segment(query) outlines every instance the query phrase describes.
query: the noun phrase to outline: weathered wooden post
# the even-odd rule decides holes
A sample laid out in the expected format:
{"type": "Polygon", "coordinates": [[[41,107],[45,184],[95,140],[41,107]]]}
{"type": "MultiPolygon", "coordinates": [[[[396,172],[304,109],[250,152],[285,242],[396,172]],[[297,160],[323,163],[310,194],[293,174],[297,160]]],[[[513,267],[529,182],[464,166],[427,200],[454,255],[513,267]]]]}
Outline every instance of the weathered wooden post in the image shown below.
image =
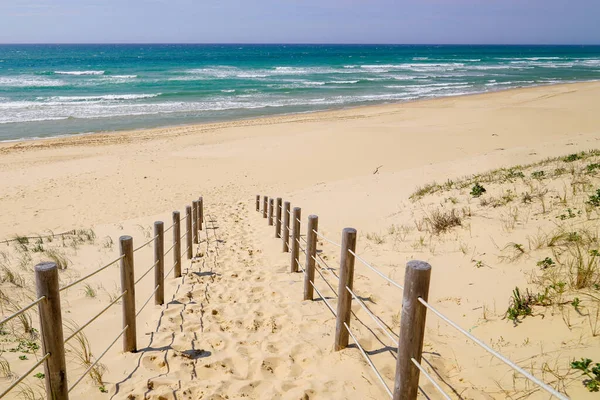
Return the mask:
{"type": "Polygon", "coordinates": [[[199,231],[202,231],[203,227],[204,218],[203,209],[203,198],[201,195],[199,198],[199,218],[198,227],[199,231]]]}
{"type": "Polygon", "coordinates": [[[291,240],[291,273],[298,272],[299,268],[299,264],[298,259],[299,255],[300,239],[300,228],[301,208],[297,207],[294,207],[292,215],[292,224],[293,228],[291,240]]]}
{"type": "Polygon", "coordinates": [[[45,379],[47,399],[52,400],[68,400],[68,388],[61,309],[58,270],[56,263],[46,261],[35,266],[36,287],[38,298],[45,297],[38,305],[41,333],[42,350],[43,354],[50,354],[49,358],[44,362],[45,379]]]}
{"type": "Polygon", "coordinates": [[[340,262],[338,293],[338,297],[335,338],[334,350],[338,351],[347,347],[349,339],[349,333],[345,325],[350,326],[351,308],[352,297],[347,288],[352,289],[353,287],[354,264],[355,258],[349,251],[355,252],[357,230],[351,228],[345,228],[342,232],[342,238],[340,262]]]}
{"type": "Polygon", "coordinates": [[[267,218],[268,206],[268,198],[267,196],[263,196],[263,218],[267,218]]]}
{"type": "Polygon", "coordinates": [[[277,238],[281,238],[281,228],[282,220],[281,222],[282,212],[282,198],[277,198],[276,201],[276,209],[275,220],[276,218],[275,225],[276,229],[275,230],[275,237],[277,238]]]}
{"type": "Polygon", "coordinates": [[[188,259],[192,259],[193,255],[192,230],[192,207],[188,205],[187,207],[186,205],[186,227],[187,233],[186,231],[187,257],[188,259]]]}
{"type": "Polygon", "coordinates": [[[164,304],[164,224],[161,220],[154,223],[154,234],[156,238],[154,242],[155,279],[155,289],[158,285],[158,289],[155,293],[155,304],[160,305],[164,304]]]}
{"type": "Polygon", "coordinates": [[[192,203],[192,228],[193,236],[192,234],[194,244],[198,244],[198,202],[199,201],[195,200],[192,203]]]}
{"type": "Polygon", "coordinates": [[[134,264],[133,249],[133,240],[131,236],[120,236],[120,253],[122,257],[120,265],[121,271],[121,289],[124,294],[122,301],[123,319],[123,328],[127,328],[123,336],[123,352],[137,352],[136,318],[134,264]]]}
{"type": "Polygon", "coordinates": [[[257,212],[260,211],[260,195],[256,195],[256,210],[257,212]]]}
{"type": "Polygon", "coordinates": [[[406,264],[401,318],[400,331],[393,400],[413,400],[417,398],[419,377],[420,371],[410,359],[414,358],[419,364],[421,361],[427,308],[417,300],[421,298],[427,302],[428,297],[431,269],[431,265],[425,262],[412,260],[406,264]]]}
{"type": "Polygon", "coordinates": [[[179,211],[174,211],[172,215],[173,225],[173,242],[174,246],[173,253],[174,277],[177,278],[181,277],[181,238],[180,219],[180,215],[179,211]]]}
{"type": "Polygon", "coordinates": [[[317,248],[317,237],[316,233],[318,230],[318,216],[314,215],[308,215],[307,234],[306,256],[305,267],[306,273],[304,277],[304,300],[313,300],[313,287],[311,283],[314,284],[316,252],[317,248]]]}
{"type": "Polygon", "coordinates": [[[290,202],[284,202],[283,217],[283,230],[282,234],[283,242],[283,252],[289,252],[289,244],[290,222],[290,202]]]}
{"type": "Polygon", "coordinates": [[[274,200],[273,198],[269,198],[269,205],[268,220],[268,224],[269,226],[273,226],[274,221],[273,215],[274,217],[274,200]]]}

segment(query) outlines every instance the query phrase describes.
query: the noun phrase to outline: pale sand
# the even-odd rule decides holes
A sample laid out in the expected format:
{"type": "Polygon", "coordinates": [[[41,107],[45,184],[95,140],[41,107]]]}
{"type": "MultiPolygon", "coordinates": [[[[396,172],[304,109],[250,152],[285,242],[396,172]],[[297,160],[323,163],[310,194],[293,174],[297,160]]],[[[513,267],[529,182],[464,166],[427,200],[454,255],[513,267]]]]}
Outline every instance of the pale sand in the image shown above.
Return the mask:
{"type": "MultiPolygon", "coordinates": [[[[553,224],[556,218],[529,218],[507,233],[499,223],[507,209],[477,215],[478,202],[469,203],[468,190],[452,194],[460,200],[456,207],[472,206],[475,216],[469,225],[438,238],[413,229],[400,241],[386,233],[392,224],[414,225],[413,220],[445,200],[448,194],[413,203],[408,198],[418,185],[451,179],[497,167],[529,163],[549,157],[600,147],[600,82],[521,89],[481,95],[225,123],[0,144],[0,239],[15,235],[94,227],[98,245],[66,250],[74,265],[62,275],[66,283],[116,257],[118,235],[131,233],[138,245],[150,235],[152,221],[160,219],[170,226],[170,210],[181,210],[199,195],[204,195],[207,218],[217,229],[205,231],[209,238],[199,246],[203,261],[191,265],[184,280],[168,279],[167,299],[176,299],[165,311],[152,305],[143,312],[138,325],[141,353],[122,355],[117,344],[102,361],[108,368],[105,378],[109,392],[115,394],[115,382],[120,382],[115,398],[155,399],[238,398],[387,398],[379,383],[356,349],[332,352],[334,320],[322,302],[302,302],[302,275],[289,275],[289,258],[253,206],[256,193],[280,196],[302,208],[304,218],[311,213],[319,215],[321,232],[337,242],[344,226],[358,228],[358,251],[398,282],[402,282],[405,262],[417,257],[433,264],[431,300],[454,320],[542,378],[543,362],[556,363],[562,373],[568,372],[568,360],[585,356],[600,361],[597,338],[590,335],[587,319],[574,315],[570,330],[560,314],[529,318],[517,328],[502,318],[514,286],[525,287],[537,254],[515,263],[499,263],[506,242],[522,242],[540,228],[553,224]],[[491,268],[475,268],[472,261],[481,259],[491,268]],[[100,246],[106,236],[114,238],[115,246],[100,246]],[[371,238],[374,232],[385,238],[382,244],[371,238]],[[468,246],[467,255],[458,250],[459,243],[468,246]],[[481,320],[484,305],[488,314],[481,320]]],[[[525,389],[522,378],[513,383],[512,372],[430,315],[426,337],[426,352],[441,376],[464,398],[506,398],[504,391],[525,389]]],[[[397,331],[396,315],[400,309],[402,294],[358,263],[355,286],[361,296],[371,297],[373,309],[397,331]]],[[[91,279],[92,285],[103,285],[95,299],[86,298],[80,289],[69,289],[63,307],[74,322],[82,323],[108,303],[108,293],[118,293],[118,271],[116,267],[91,279]]],[[[97,356],[121,330],[119,305],[85,331],[97,356]]],[[[390,386],[394,375],[394,357],[384,350],[373,357],[390,386]]],[[[386,349],[364,326],[352,321],[358,337],[368,350],[386,349]]],[[[588,397],[577,374],[565,379],[572,399],[588,397]]],[[[105,398],[87,378],[74,397],[105,398]]],[[[152,250],[148,247],[136,261],[138,277],[152,264],[152,250]]],[[[153,288],[151,276],[138,288],[138,305],[142,304],[153,288]]],[[[339,250],[324,242],[321,247],[334,267],[339,250]]],[[[27,369],[13,352],[4,354],[17,372],[27,369]]],[[[72,383],[83,370],[70,362],[69,379],[72,383]]],[[[368,327],[375,328],[356,304],[355,312],[368,327]]],[[[422,377],[422,386],[433,399],[439,396],[422,377]]],[[[375,330],[384,345],[392,345],[384,335],[375,330]]],[[[3,292],[14,290],[8,283],[2,283],[3,292]]],[[[537,391],[530,398],[548,398],[537,391]]],[[[545,372],[544,380],[557,381],[545,372]]]]}

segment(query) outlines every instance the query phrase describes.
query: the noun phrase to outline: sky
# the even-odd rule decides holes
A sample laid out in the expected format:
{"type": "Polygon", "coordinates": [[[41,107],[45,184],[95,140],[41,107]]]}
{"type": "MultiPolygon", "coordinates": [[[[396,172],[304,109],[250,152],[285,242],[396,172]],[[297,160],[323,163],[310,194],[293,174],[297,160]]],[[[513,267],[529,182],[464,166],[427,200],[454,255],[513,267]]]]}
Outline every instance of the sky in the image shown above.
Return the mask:
{"type": "Polygon", "coordinates": [[[411,44],[600,44],[600,1],[596,0],[0,0],[0,43],[388,43],[411,44]]]}

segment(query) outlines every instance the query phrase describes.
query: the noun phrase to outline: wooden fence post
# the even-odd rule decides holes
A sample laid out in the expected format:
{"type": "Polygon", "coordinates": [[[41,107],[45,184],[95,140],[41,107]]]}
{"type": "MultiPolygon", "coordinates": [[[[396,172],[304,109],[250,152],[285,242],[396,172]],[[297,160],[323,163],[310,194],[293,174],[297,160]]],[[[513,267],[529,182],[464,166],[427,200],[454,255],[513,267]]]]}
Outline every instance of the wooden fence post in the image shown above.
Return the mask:
{"type": "Polygon", "coordinates": [[[304,300],[313,300],[313,287],[311,283],[314,283],[316,254],[317,246],[317,236],[315,232],[318,231],[318,216],[314,215],[309,215],[308,219],[307,228],[306,260],[305,265],[306,273],[304,277],[304,300]]]}
{"type": "Polygon", "coordinates": [[[198,244],[198,202],[199,201],[195,200],[192,203],[192,230],[193,236],[192,234],[194,244],[198,244]]]}
{"type": "Polygon", "coordinates": [[[179,211],[174,211],[172,215],[173,225],[173,245],[174,243],[173,254],[174,276],[176,278],[181,277],[181,238],[180,219],[180,215],[179,211]]]}
{"type": "Polygon", "coordinates": [[[256,195],[256,210],[257,212],[260,211],[260,195],[256,195]]]}
{"type": "Polygon", "coordinates": [[[187,233],[186,231],[187,257],[188,259],[192,259],[193,255],[192,231],[192,207],[188,205],[187,207],[186,205],[186,227],[187,233]]]}
{"type": "Polygon", "coordinates": [[[284,202],[283,215],[283,230],[282,234],[283,242],[283,252],[289,252],[289,242],[290,220],[290,202],[284,202]]]}
{"type": "Polygon", "coordinates": [[[268,225],[271,226],[273,226],[274,220],[273,216],[274,214],[274,199],[270,197],[269,202],[268,221],[268,225]]]}
{"type": "Polygon", "coordinates": [[[158,289],[155,293],[155,304],[160,305],[164,304],[164,224],[161,220],[154,223],[154,235],[156,238],[154,242],[155,279],[155,289],[158,285],[158,289]]]}
{"type": "Polygon", "coordinates": [[[334,350],[338,351],[347,347],[349,339],[349,333],[345,325],[350,326],[351,308],[352,297],[347,288],[352,289],[353,287],[354,264],[355,258],[349,251],[355,252],[357,230],[351,228],[345,228],[342,232],[342,238],[340,262],[338,293],[338,297],[335,338],[334,350]]]}
{"type": "Polygon", "coordinates": [[[267,196],[263,196],[263,218],[267,218],[268,206],[268,198],[267,196]]]}
{"type": "Polygon", "coordinates": [[[44,362],[45,379],[47,399],[52,400],[68,400],[68,388],[61,309],[60,299],[58,269],[54,262],[45,262],[35,266],[36,287],[38,298],[45,297],[38,305],[41,331],[42,350],[43,354],[49,353],[50,357],[44,362]]]}
{"type": "Polygon", "coordinates": [[[277,238],[281,238],[281,227],[282,223],[281,219],[282,215],[282,198],[277,198],[276,201],[276,209],[275,220],[276,218],[275,225],[276,229],[275,230],[275,237],[277,238]]]}
{"type": "Polygon", "coordinates": [[[414,358],[420,364],[424,338],[426,315],[426,307],[418,301],[419,296],[427,301],[428,297],[431,269],[431,265],[425,262],[412,260],[406,264],[399,339],[393,400],[413,400],[417,398],[419,377],[420,371],[410,359],[414,358]]]}
{"type": "Polygon", "coordinates": [[[199,198],[199,220],[198,225],[199,231],[202,231],[203,227],[204,220],[203,205],[203,198],[201,195],[199,198]]]}
{"type": "Polygon", "coordinates": [[[123,328],[127,327],[123,336],[123,352],[137,352],[136,318],[134,265],[133,248],[133,240],[131,236],[120,236],[120,253],[123,257],[120,264],[121,270],[121,287],[122,293],[125,293],[122,299],[123,321],[123,328]]]}
{"type": "Polygon", "coordinates": [[[298,272],[299,268],[299,264],[298,260],[300,243],[299,244],[300,236],[300,228],[301,208],[297,207],[294,207],[292,215],[292,226],[293,226],[291,250],[291,273],[298,272]]]}

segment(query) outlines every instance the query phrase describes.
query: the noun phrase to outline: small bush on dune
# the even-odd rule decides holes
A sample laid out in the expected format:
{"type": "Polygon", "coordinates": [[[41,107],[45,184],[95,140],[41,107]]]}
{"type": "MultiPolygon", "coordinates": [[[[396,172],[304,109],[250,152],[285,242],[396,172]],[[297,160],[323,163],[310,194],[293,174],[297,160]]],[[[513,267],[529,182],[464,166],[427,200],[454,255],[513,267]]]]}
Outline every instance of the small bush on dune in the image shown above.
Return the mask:
{"type": "Polygon", "coordinates": [[[477,198],[484,194],[486,191],[486,190],[483,186],[478,183],[474,183],[476,184],[472,187],[470,194],[475,198],[477,198]]]}
{"type": "Polygon", "coordinates": [[[439,210],[435,210],[428,216],[423,219],[423,222],[426,223],[430,231],[434,234],[438,234],[443,233],[449,230],[454,227],[463,225],[461,218],[454,209],[452,211],[446,212],[439,210]]]}

